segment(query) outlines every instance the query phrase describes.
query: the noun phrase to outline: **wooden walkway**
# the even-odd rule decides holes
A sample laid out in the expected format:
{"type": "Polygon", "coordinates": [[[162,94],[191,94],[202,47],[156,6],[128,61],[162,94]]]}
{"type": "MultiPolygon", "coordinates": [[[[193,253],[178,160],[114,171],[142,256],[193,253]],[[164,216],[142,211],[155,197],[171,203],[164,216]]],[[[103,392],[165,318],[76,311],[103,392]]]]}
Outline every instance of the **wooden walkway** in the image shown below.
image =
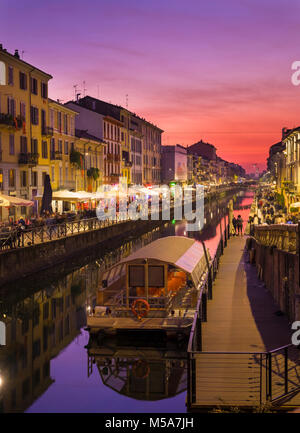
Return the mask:
{"type": "MultiPolygon", "coordinates": [[[[258,278],[255,266],[248,263],[248,253],[244,250],[245,244],[245,237],[233,237],[228,243],[220,260],[220,266],[213,288],[213,299],[208,302],[207,315],[207,322],[202,324],[202,346],[203,353],[194,355],[195,361],[195,397],[192,409],[212,407],[254,406],[259,404],[261,395],[265,393],[266,386],[264,369],[260,367],[260,355],[255,353],[269,351],[291,343],[291,332],[286,316],[279,316],[275,314],[279,309],[274,302],[272,296],[258,278]],[[243,354],[231,352],[253,352],[243,354]],[[214,354],[208,352],[228,352],[214,354]]],[[[278,354],[273,360],[272,369],[279,379],[274,382],[273,392],[281,395],[284,388],[284,382],[282,378],[282,370],[284,366],[282,355],[278,354]]],[[[300,384],[300,367],[292,363],[289,379],[293,384],[300,384]]],[[[290,401],[290,405],[300,405],[300,393],[290,401]]]]}

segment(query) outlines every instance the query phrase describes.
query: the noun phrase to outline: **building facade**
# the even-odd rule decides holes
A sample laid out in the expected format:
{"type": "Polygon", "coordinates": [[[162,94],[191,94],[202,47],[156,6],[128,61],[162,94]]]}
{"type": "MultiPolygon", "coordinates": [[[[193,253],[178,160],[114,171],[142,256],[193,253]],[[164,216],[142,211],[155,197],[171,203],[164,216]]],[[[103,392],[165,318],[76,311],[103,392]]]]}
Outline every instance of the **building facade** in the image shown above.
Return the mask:
{"type": "Polygon", "coordinates": [[[182,184],[187,183],[188,178],[187,163],[187,149],[183,146],[179,144],[168,146],[162,146],[162,182],[167,184],[171,182],[182,183],[182,184]]]}
{"type": "MultiPolygon", "coordinates": [[[[17,50],[14,55],[10,54],[0,44],[0,189],[2,193],[16,196],[35,201],[35,211],[37,211],[37,196],[43,192],[43,177],[45,173],[49,173],[49,151],[50,139],[53,133],[49,126],[48,111],[48,82],[52,77],[47,73],[21,60],[17,50]]],[[[0,217],[4,220],[8,217],[7,213],[13,217],[26,214],[25,209],[12,207],[8,210],[2,208],[0,217]]]]}
{"type": "Polygon", "coordinates": [[[75,139],[75,118],[77,114],[75,111],[55,101],[49,99],[49,121],[50,127],[53,132],[50,142],[49,161],[50,174],[51,184],[53,191],[62,190],[60,189],[76,190],[75,175],[74,170],[70,162],[70,153],[74,147],[75,139]]]}

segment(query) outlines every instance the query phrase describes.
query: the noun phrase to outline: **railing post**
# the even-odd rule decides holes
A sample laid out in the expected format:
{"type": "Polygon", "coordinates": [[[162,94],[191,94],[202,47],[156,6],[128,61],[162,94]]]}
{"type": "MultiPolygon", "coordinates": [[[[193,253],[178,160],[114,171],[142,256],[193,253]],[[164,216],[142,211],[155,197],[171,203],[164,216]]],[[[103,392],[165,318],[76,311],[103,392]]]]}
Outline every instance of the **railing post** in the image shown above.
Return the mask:
{"type": "Polygon", "coordinates": [[[272,353],[268,353],[267,356],[267,362],[268,366],[267,371],[267,381],[268,385],[267,392],[267,398],[270,402],[272,399],[272,353]]]}
{"type": "Polygon", "coordinates": [[[226,248],[227,246],[227,235],[226,220],[226,216],[224,213],[224,244],[226,248]]]}
{"type": "Polygon", "coordinates": [[[202,351],[202,326],[200,313],[198,312],[197,318],[196,329],[196,342],[197,348],[196,346],[196,351],[202,351]]]}
{"type": "Polygon", "coordinates": [[[203,320],[201,321],[206,322],[207,320],[207,297],[206,293],[203,293],[202,296],[202,303],[201,301],[202,307],[202,312],[201,317],[203,317],[203,320]]]}
{"type": "Polygon", "coordinates": [[[285,392],[287,395],[288,391],[288,348],[287,346],[284,350],[284,354],[285,370],[285,392]]]}
{"type": "Polygon", "coordinates": [[[221,246],[221,255],[223,255],[224,247],[223,239],[222,226],[222,218],[220,221],[220,234],[221,238],[220,242],[221,246]]]}

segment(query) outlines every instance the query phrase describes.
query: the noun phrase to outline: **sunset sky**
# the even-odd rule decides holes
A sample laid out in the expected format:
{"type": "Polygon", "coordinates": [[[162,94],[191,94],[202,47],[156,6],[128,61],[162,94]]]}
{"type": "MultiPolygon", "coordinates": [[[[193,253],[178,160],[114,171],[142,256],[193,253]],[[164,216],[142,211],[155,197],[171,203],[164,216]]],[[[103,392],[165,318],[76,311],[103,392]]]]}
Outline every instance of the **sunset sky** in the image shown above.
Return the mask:
{"type": "Polygon", "coordinates": [[[269,146],[280,140],[282,126],[293,127],[300,125],[300,86],[292,86],[291,79],[293,62],[300,59],[300,37],[299,24],[300,2],[296,0],[211,0],[206,2],[198,0],[84,0],[53,0],[46,2],[39,0],[0,0],[0,43],[12,53],[17,47],[25,60],[53,75],[49,88],[49,96],[64,102],[74,98],[74,84],[83,95],[83,81],[86,81],[86,94],[126,107],[126,94],[128,94],[128,108],[156,124],[164,130],[163,144],[177,144],[190,145],[202,138],[216,146],[218,155],[225,159],[242,164],[249,171],[253,171],[254,162],[264,169],[269,146]]]}

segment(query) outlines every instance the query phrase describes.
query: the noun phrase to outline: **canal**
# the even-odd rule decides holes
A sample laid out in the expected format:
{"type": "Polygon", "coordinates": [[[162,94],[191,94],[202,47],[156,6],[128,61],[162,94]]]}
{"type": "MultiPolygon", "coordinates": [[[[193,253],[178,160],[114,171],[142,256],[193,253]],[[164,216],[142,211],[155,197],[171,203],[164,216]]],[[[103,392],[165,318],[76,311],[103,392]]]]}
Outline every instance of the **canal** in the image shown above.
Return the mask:
{"type": "Polygon", "coordinates": [[[158,342],[119,341],[115,339],[104,341],[98,355],[89,357],[87,347],[89,335],[85,328],[87,312],[95,305],[97,288],[100,284],[103,271],[122,258],[157,238],[165,236],[188,236],[203,240],[213,256],[220,237],[220,222],[224,229],[224,215],[229,199],[233,198],[235,215],[241,215],[246,225],[253,196],[252,191],[242,190],[233,196],[220,197],[205,205],[205,225],[201,232],[186,232],[186,221],[170,221],[135,239],[134,234],[120,245],[112,244],[110,249],[92,251],[90,255],[69,262],[4,287],[0,290],[0,319],[6,322],[6,346],[0,346],[0,412],[128,412],[184,412],[186,395],[186,347],[177,343],[163,345],[158,342]]]}

